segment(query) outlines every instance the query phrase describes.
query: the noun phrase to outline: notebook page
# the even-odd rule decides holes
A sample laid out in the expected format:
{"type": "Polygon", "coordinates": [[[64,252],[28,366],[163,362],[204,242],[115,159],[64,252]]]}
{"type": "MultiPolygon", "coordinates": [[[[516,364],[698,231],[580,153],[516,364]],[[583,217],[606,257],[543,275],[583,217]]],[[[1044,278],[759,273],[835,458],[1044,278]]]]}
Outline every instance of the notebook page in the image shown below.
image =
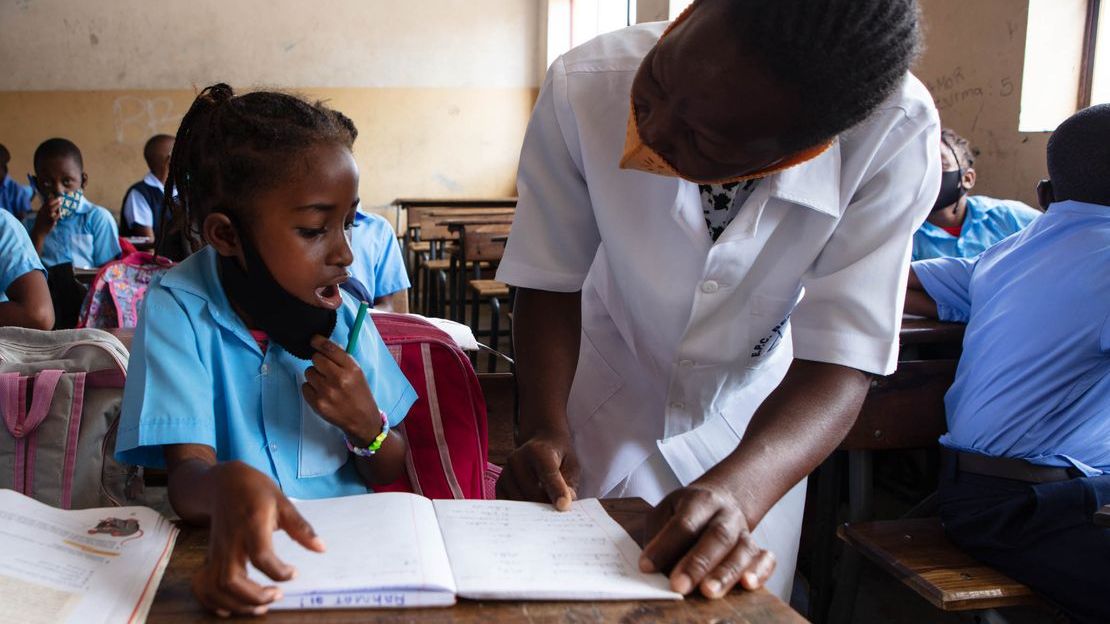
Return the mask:
{"type": "Polygon", "coordinates": [[[178,531],[169,521],[151,508],[127,507],[75,510],[63,510],[51,507],[10,490],[0,491],[0,622],[39,623],[121,623],[144,620],[171,553],[178,531]]]}
{"type": "Polygon", "coordinates": [[[681,599],[680,595],[670,591],[667,579],[662,574],[643,574],[638,569],[640,549],[631,538],[606,512],[596,498],[575,502],[570,511],[558,512],[549,504],[506,501],[438,500],[433,502],[447,549],[459,596],[472,599],[559,600],[612,600],[681,599]]]}
{"type": "MultiPolygon", "coordinates": [[[[274,533],[274,549],[279,558],[297,568],[297,578],[279,584],[285,597],[271,609],[316,609],[429,606],[454,604],[455,587],[430,500],[415,495],[400,493],[379,493],[337,498],[294,501],[295,506],[324,541],[328,551],[321,554],[306,550],[282,532],[274,533]]],[[[274,583],[251,566],[250,577],[266,586],[274,583]]]]}

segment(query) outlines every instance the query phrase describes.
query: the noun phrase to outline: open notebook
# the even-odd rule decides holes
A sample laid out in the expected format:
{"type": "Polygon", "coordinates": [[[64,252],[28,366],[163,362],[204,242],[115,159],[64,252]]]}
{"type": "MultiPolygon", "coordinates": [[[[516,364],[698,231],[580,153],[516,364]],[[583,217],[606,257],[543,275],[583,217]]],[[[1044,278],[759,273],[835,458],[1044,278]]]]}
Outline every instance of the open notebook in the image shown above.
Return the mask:
{"type": "Polygon", "coordinates": [[[144,622],[179,531],[156,511],[143,507],[125,507],[79,510],[62,510],[45,505],[11,490],[0,490],[0,621],[26,624],[53,623],[127,623],[144,622]]]}
{"type": "MultiPolygon", "coordinates": [[[[295,501],[296,506],[329,547],[325,554],[306,551],[281,532],[275,534],[275,550],[280,558],[298,568],[297,579],[280,584],[284,597],[272,609],[314,609],[443,606],[454,604],[457,596],[472,599],[507,600],[614,600],[681,599],[662,574],[644,574],[638,570],[639,547],[595,499],[577,501],[569,512],[557,512],[548,504],[474,500],[432,500],[406,493],[381,493],[341,498],[295,501]]],[[[251,578],[267,586],[273,582],[252,568],[251,578]]]]}

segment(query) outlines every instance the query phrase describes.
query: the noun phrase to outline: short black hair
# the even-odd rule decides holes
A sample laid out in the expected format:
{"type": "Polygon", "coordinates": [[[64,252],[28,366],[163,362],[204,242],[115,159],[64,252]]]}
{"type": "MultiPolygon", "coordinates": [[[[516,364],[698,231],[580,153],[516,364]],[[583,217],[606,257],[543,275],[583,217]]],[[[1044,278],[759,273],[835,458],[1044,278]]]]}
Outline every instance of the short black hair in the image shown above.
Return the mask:
{"type": "Polygon", "coordinates": [[[941,137],[942,142],[954,151],[958,166],[963,170],[972,169],[976,158],[979,154],[979,150],[973,147],[968,140],[949,128],[942,128],[941,137]]]}
{"type": "Polygon", "coordinates": [[[9,150],[2,144],[0,144],[0,166],[5,167],[9,164],[11,157],[9,150]]]}
{"type": "Polygon", "coordinates": [[[74,159],[80,169],[83,171],[83,158],[80,149],[73,142],[63,138],[51,138],[40,144],[35,151],[33,157],[33,165],[36,171],[36,173],[43,161],[50,159],[61,157],[69,157],[74,159]]]}
{"type": "Polygon", "coordinates": [[[727,3],[729,20],[739,28],[738,35],[744,49],[766,63],[773,75],[789,88],[795,89],[802,102],[802,108],[790,136],[780,138],[789,149],[803,149],[828,141],[864,120],[899,87],[920,49],[919,9],[916,0],[720,0],[727,3]]]}
{"type": "Polygon", "coordinates": [[[164,209],[172,212],[172,219],[162,219],[163,226],[170,228],[168,235],[159,239],[160,250],[164,239],[177,236],[184,237],[183,241],[167,242],[165,248],[172,258],[185,255],[204,244],[197,237],[205,217],[215,212],[228,213],[244,222],[251,216],[242,211],[256,192],[288,174],[300,162],[293,156],[298,150],[319,145],[341,145],[352,149],[358,131],[350,118],[318,101],[312,102],[287,93],[260,91],[237,95],[228,84],[220,83],[204,88],[181,121],[171,156],[169,176],[166,184],[164,209]]]}
{"type": "Polygon", "coordinates": [[[1110,206],[1110,104],[1101,104],[1081,110],[1060,124],[1050,137],[1047,148],[1047,166],[1055,202],[1071,200],[1110,206]]]}
{"type": "Polygon", "coordinates": [[[154,157],[153,151],[160,142],[165,141],[173,141],[174,137],[167,134],[157,134],[148,139],[144,146],[143,153],[144,159],[148,165],[152,165],[152,161],[154,157]]]}

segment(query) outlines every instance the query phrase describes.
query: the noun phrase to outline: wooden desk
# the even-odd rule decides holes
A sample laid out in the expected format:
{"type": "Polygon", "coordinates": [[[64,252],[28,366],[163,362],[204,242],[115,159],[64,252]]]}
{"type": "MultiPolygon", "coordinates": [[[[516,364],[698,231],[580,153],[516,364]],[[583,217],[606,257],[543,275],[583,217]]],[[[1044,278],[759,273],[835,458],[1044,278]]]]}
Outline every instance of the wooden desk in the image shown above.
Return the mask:
{"type": "Polygon", "coordinates": [[[1094,520],[1095,524],[1106,527],[1110,527],[1110,505],[1105,505],[1094,515],[1094,520]]]}
{"type": "MultiPolygon", "coordinates": [[[[755,592],[735,592],[722,600],[712,601],[697,597],[681,601],[603,602],[492,602],[461,600],[452,608],[426,609],[274,612],[259,620],[267,622],[325,624],[355,622],[417,623],[432,622],[446,624],[564,622],[630,622],[675,623],[700,622],[803,623],[804,619],[772,594],[763,590],[755,592]]],[[[225,621],[205,613],[192,595],[190,585],[192,574],[203,562],[207,545],[207,531],[185,527],[179,537],[169,565],[154,600],[147,622],[157,624],[225,621]]],[[[638,542],[642,542],[646,513],[649,508],[640,498],[603,501],[606,509],[638,542]]]]}
{"type": "Polygon", "coordinates": [[[513,197],[503,198],[475,198],[469,199],[421,198],[400,198],[393,200],[392,204],[402,209],[413,208],[514,208],[517,204],[517,198],[513,197]]]}
{"type": "Polygon", "coordinates": [[[900,335],[900,341],[902,345],[912,345],[946,343],[961,344],[966,326],[960,323],[950,323],[927,318],[907,315],[903,319],[900,335]]]}

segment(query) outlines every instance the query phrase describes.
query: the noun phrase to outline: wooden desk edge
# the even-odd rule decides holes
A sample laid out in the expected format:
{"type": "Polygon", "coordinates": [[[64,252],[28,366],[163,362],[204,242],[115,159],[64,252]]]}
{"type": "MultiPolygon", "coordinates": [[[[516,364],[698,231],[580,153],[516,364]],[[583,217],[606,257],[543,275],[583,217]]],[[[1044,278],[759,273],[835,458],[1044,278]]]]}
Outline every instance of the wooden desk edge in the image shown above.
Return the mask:
{"type": "MultiPolygon", "coordinates": [[[[779,599],[765,590],[752,592],[737,591],[724,599],[713,601],[695,597],[682,601],[562,602],[500,601],[474,601],[462,599],[452,608],[328,611],[296,611],[274,612],[265,617],[265,621],[323,624],[345,622],[426,622],[476,624],[480,622],[587,621],[593,622],[640,621],[663,622],[721,621],[738,618],[742,621],[761,624],[800,623],[807,621],[779,599]]],[[[219,622],[223,620],[204,613],[192,595],[190,587],[192,572],[205,558],[204,530],[183,527],[165,575],[156,595],[147,620],[152,624],[204,621],[219,622]]],[[[602,504],[610,514],[638,543],[642,543],[646,516],[650,506],[641,498],[603,500],[602,504]]]]}

